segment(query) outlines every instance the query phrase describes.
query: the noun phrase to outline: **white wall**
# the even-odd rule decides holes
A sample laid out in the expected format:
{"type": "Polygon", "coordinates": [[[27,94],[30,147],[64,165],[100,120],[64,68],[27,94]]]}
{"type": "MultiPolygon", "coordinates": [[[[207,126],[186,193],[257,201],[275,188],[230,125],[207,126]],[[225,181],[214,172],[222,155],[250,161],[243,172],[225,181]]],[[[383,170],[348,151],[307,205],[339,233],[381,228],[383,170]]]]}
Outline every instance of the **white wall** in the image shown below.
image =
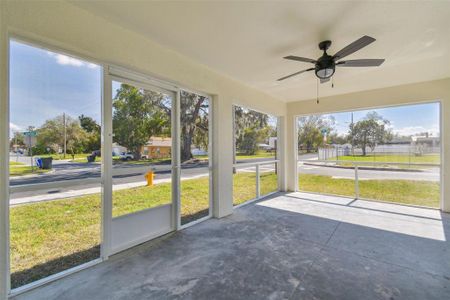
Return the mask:
{"type": "MultiPolygon", "coordinates": [[[[296,170],[295,157],[295,145],[296,141],[295,132],[295,117],[299,115],[323,113],[354,110],[370,108],[391,106],[440,100],[442,104],[441,109],[442,129],[441,127],[442,149],[443,147],[442,160],[443,164],[441,181],[443,184],[442,192],[444,201],[442,207],[444,211],[450,212],[450,102],[450,79],[443,79],[434,81],[411,84],[348,94],[322,98],[318,105],[315,99],[288,103],[287,108],[288,113],[287,118],[288,125],[287,134],[292,139],[287,139],[287,159],[288,174],[295,174],[296,170]]],[[[289,176],[287,180],[288,189],[292,191],[295,190],[295,180],[294,176],[289,176]]]]}

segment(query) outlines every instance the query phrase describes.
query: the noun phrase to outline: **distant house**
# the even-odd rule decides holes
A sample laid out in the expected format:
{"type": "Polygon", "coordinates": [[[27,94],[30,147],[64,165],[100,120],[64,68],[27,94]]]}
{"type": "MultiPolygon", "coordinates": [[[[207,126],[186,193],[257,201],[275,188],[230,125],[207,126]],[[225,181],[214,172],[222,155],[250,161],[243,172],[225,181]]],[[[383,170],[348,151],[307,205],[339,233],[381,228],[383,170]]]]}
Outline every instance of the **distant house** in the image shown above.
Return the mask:
{"type": "Polygon", "coordinates": [[[115,156],[119,156],[121,153],[126,152],[127,152],[127,148],[118,144],[119,143],[113,143],[112,146],[112,155],[115,156]]]}
{"type": "Polygon", "coordinates": [[[440,137],[432,136],[412,136],[411,139],[412,140],[411,143],[413,146],[417,146],[422,145],[420,146],[435,147],[439,147],[440,145],[440,137]]]}
{"type": "Polygon", "coordinates": [[[167,137],[151,137],[148,142],[144,147],[144,149],[143,154],[149,158],[151,159],[158,158],[170,158],[171,156],[171,152],[172,142],[171,138],[167,137]]]}

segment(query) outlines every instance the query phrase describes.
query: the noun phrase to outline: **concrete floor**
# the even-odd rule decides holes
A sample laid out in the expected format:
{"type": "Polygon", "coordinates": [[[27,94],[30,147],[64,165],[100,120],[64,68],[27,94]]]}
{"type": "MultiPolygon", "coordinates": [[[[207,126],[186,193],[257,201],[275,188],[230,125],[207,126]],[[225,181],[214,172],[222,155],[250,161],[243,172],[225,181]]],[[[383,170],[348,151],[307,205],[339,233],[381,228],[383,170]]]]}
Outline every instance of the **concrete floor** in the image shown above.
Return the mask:
{"type": "Polygon", "coordinates": [[[212,219],[184,230],[145,244],[117,255],[106,262],[19,296],[14,299],[257,299],[450,299],[450,216],[435,210],[398,205],[300,193],[278,195],[237,209],[233,215],[222,219],[212,219]]]}

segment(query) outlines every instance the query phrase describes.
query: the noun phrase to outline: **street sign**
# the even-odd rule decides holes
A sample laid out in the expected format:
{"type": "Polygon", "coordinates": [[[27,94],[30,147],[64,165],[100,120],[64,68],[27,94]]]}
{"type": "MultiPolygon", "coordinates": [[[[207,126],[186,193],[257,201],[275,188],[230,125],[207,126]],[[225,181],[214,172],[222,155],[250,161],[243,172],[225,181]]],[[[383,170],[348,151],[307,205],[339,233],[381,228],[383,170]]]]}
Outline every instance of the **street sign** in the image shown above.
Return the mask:
{"type": "Polygon", "coordinates": [[[36,136],[26,136],[28,137],[24,139],[24,144],[25,144],[27,148],[34,147],[36,144],[36,136]]]}
{"type": "Polygon", "coordinates": [[[23,136],[32,137],[36,137],[37,135],[37,131],[27,131],[23,133],[25,135],[23,136]]]}

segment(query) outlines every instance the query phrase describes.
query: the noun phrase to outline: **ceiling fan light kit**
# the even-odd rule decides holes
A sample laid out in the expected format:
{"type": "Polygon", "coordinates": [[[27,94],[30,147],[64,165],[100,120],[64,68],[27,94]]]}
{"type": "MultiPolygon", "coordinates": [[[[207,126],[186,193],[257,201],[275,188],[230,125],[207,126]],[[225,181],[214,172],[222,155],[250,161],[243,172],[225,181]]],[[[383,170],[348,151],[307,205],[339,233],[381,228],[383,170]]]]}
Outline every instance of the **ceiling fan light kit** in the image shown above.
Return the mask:
{"type": "Polygon", "coordinates": [[[345,47],[332,56],[327,53],[327,51],[330,47],[332,43],[330,40],[323,41],[319,43],[319,49],[323,51],[323,55],[316,60],[292,55],[284,57],[284,59],[310,63],[314,63],[315,67],[300,71],[278,79],[278,82],[300,74],[306,72],[314,70],[316,75],[320,80],[321,84],[327,82],[335,73],[336,67],[373,67],[381,65],[386,60],[382,59],[364,59],[341,61],[339,60],[359,50],[375,41],[375,39],[369,36],[364,36],[345,47]]]}

